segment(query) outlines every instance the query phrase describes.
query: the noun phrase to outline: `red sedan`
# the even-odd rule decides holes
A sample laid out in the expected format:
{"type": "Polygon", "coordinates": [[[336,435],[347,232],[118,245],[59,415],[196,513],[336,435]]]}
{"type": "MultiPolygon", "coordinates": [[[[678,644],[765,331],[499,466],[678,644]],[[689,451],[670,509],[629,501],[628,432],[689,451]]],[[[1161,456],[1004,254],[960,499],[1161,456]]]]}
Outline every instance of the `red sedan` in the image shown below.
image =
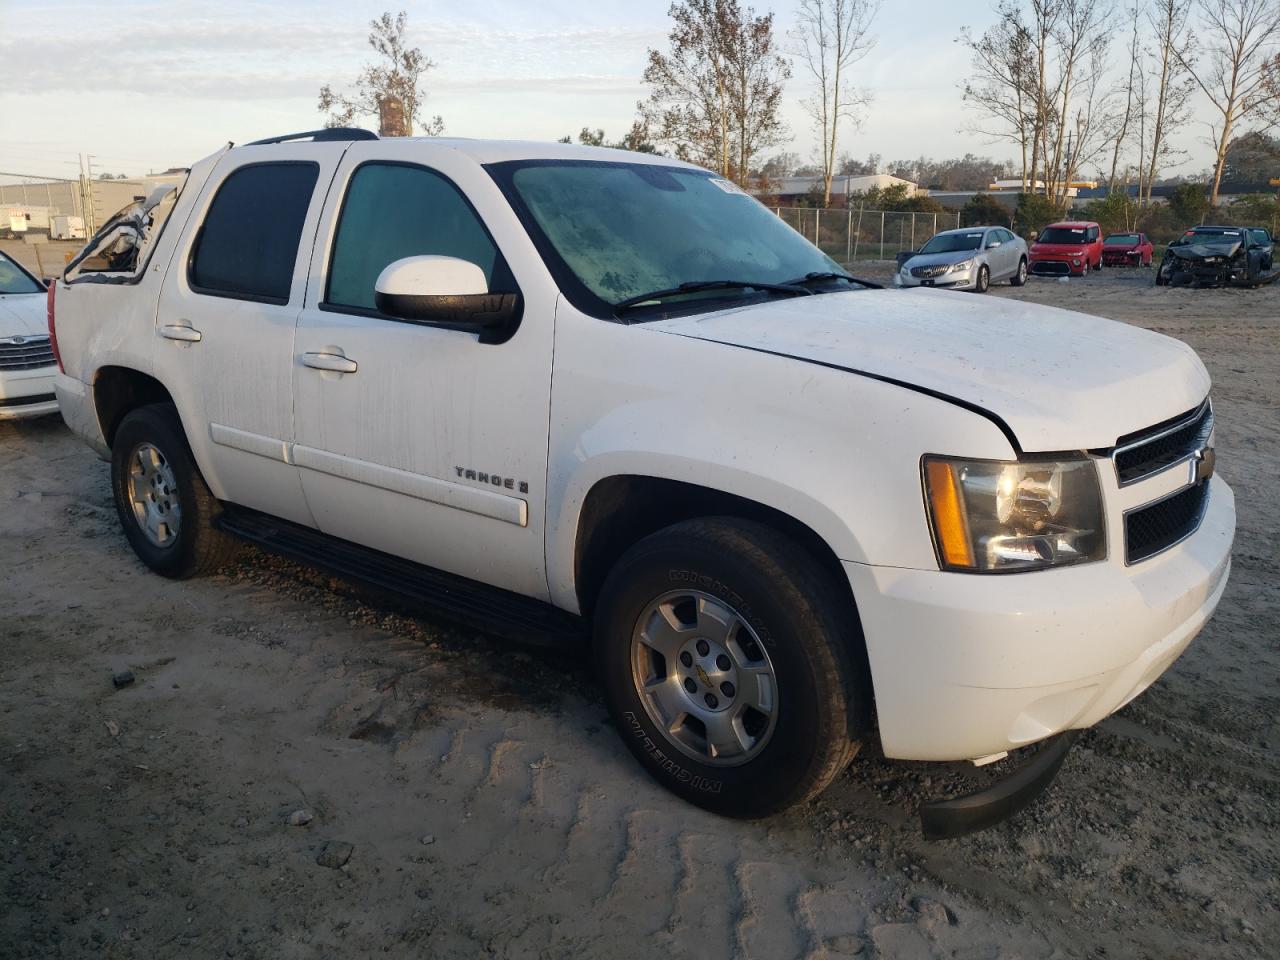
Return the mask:
{"type": "Polygon", "coordinates": [[[1153,254],[1153,245],[1144,232],[1114,234],[1107,236],[1103,243],[1103,261],[1106,266],[1151,266],[1153,254]]]}
{"type": "Polygon", "coordinates": [[[1044,228],[1030,247],[1030,269],[1033,274],[1044,276],[1086,276],[1091,269],[1099,269],[1103,263],[1103,252],[1100,227],[1095,221],[1054,223],[1044,228]]]}

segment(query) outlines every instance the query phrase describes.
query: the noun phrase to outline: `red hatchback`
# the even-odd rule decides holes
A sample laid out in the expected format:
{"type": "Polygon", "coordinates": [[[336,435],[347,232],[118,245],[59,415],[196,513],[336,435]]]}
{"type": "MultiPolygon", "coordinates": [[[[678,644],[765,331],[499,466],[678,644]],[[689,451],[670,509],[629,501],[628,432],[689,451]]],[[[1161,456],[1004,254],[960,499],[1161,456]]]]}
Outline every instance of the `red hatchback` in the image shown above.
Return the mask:
{"type": "Polygon", "coordinates": [[[1108,235],[1103,242],[1103,261],[1106,266],[1151,266],[1153,252],[1153,245],[1145,233],[1133,232],[1108,235]]]}
{"type": "Polygon", "coordinates": [[[1103,248],[1099,223],[1082,221],[1051,224],[1041,231],[1029,251],[1031,273],[1044,276],[1086,276],[1091,269],[1100,269],[1103,262],[1103,248]]]}

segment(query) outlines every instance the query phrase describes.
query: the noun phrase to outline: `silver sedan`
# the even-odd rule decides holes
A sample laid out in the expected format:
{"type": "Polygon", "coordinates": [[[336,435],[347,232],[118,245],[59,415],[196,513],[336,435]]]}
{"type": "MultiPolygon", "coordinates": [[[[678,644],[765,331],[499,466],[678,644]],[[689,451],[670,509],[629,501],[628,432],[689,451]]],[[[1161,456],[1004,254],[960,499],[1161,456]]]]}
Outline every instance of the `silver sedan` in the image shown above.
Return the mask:
{"type": "Polygon", "coordinates": [[[894,277],[894,286],[907,287],[925,286],[985,292],[992,283],[1008,280],[1015,286],[1022,286],[1028,275],[1028,255],[1026,242],[1004,227],[982,226],[938,233],[902,263],[894,277]]]}

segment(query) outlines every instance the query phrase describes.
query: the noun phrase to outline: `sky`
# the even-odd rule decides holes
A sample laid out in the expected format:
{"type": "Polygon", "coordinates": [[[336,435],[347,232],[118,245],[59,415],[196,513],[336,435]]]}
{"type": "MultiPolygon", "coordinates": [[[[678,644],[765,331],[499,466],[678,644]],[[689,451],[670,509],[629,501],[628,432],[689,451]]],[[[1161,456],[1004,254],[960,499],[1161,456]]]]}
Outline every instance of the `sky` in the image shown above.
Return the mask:
{"type": "MultiPolygon", "coordinates": [[[[388,0],[308,0],[191,2],[0,0],[0,172],[75,177],[78,153],[93,154],[96,172],[138,174],[191,163],[222,145],[322,126],[315,99],[322,83],[345,86],[375,54],[367,45],[368,21],[387,9],[388,0]]],[[[591,126],[616,137],[630,127],[645,89],[640,81],[648,47],[666,48],[668,0],[537,0],[481,0],[470,3],[399,0],[409,15],[410,40],[438,65],[426,75],[426,115],[442,115],[449,136],[553,140],[591,126]]],[[[872,89],[876,99],[861,130],[843,133],[840,150],[861,158],[874,151],[887,160],[972,154],[1012,158],[1012,148],[963,130],[973,119],[963,110],[958,85],[968,70],[968,58],[956,39],[965,24],[981,31],[995,19],[985,0],[916,0],[908,5],[887,0],[876,26],[877,46],[859,67],[858,85],[872,89]]],[[[810,92],[799,67],[787,87],[784,114],[792,139],[768,153],[790,150],[812,160],[817,142],[800,102],[810,92]]],[[[1184,170],[1200,170],[1210,162],[1202,123],[1184,132],[1182,145],[1193,153],[1184,170]]],[[[758,10],[772,9],[780,35],[794,27],[796,0],[754,0],[758,10]]]]}

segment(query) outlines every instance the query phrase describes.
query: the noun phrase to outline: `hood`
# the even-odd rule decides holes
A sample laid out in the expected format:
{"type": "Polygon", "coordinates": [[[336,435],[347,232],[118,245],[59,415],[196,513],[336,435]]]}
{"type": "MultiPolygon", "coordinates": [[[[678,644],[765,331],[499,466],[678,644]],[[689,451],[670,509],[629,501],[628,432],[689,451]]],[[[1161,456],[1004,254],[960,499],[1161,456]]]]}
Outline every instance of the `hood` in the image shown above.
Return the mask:
{"type": "Polygon", "coordinates": [[[1240,252],[1244,240],[1237,238],[1226,242],[1194,243],[1176,246],[1171,246],[1167,248],[1169,255],[1185,260],[1201,260],[1213,257],[1222,257],[1231,258],[1240,252]]]}
{"type": "Polygon", "coordinates": [[[911,268],[933,265],[949,265],[973,258],[983,251],[977,250],[970,250],[966,251],[958,251],[930,254],[916,254],[906,261],[906,265],[911,268]]]}
{"type": "MultiPolygon", "coordinates": [[[[968,297],[924,288],[833,293],[769,302],[721,312],[650,322],[644,328],[815,362],[897,382],[986,411],[1008,426],[1025,452],[1102,448],[1114,445],[1118,438],[1195,408],[1209,392],[1210,378],[1196,354],[1180,341],[1130,325],[1055,308],[995,298],[968,297]]],[[[936,451],[964,455],[963,450],[936,451]]]]}
{"type": "Polygon", "coordinates": [[[1060,243],[1046,243],[1036,242],[1031,245],[1030,252],[1034,254],[1061,256],[1083,256],[1093,243],[1068,244],[1060,243]]]}
{"type": "Polygon", "coordinates": [[[47,336],[48,330],[46,304],[46,295],[42,293],[0,295],[0,340],[13,336],[47,336]]]}

